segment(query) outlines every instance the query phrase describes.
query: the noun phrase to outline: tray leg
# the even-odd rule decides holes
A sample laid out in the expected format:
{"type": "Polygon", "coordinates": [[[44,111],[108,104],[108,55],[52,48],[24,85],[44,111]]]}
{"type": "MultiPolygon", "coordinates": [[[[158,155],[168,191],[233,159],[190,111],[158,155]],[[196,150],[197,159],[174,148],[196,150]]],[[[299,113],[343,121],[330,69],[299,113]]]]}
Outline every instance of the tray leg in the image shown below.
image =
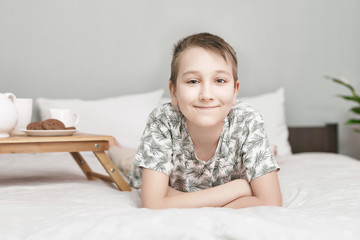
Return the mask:
{"type": "Polygon", "coordinates": [[[86,176],[88,180],[98,180],[98,178],[93,176],[90,174],[92,171],[91,169],[84,159],[80,154],[79,152],[70,152],[70,153],[75,160],[86,176]]]}
{"type": "Polygon", "coordinates": [[[113,181],[121,191],[131,191],[131,189],[129,185],[126,182],[121,175],[118,170],[110,159],[106,154],[105,152],[101,151],[95,151],[93,152],[98,159],[109,175],[113,181]]]}

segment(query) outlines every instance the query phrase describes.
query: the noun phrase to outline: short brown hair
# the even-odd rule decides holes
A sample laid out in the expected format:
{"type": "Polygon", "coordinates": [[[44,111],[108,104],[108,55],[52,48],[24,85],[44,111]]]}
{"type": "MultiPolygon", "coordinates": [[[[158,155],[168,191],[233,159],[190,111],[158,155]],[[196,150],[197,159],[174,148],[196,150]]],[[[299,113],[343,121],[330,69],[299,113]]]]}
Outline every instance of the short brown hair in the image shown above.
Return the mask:
{"type": "Polygon", "coordinates": [[[227,63],[229,59],[232,64],[234,81],[234,87],[238,78],[237,75],[237,59],[236,54],[233,48],[219,36],[208,33],[200,33],[191,35],[182,39],[174,46],[172,62],[171,63],[171,73],[170,80],[175,88],[176,84],[179,67],[179,60],[182,54],[187,48],[192,47],[200,47],[204,49],[209,50],[222,56],[227,63]]]}

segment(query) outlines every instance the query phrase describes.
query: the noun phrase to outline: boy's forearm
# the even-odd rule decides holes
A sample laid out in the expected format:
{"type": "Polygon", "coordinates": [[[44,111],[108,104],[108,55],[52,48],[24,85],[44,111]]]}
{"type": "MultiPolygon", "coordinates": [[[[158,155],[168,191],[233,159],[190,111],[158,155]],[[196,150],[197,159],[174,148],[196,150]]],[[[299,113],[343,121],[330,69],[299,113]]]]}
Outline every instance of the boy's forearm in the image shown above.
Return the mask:
{"type": "Polygon", "coordinates": [[[253,192],[253,196],[247,196],[239,198],[223,206],[225,207],[232,208],[241,208],[259,206],[282,206],[282,199],[281,192],[277,175],[276,171],[272,171],[253,180],[250,184],[253,192]]]}
{"type": "Polygon", "coordinates": [[[272,202],[272,203],[267,202],[255,196],[243,196],[245,197],[241,197],[223,206],[223,207],[228,208],[232,208],[236,209],[249,207],[262,206],[278,206],[280,207],[282,205],[281,202],[277,203],[272,202]]]}
{"type": "Polygon", "coordinates": [[[249,183],[245,180],[240,179],[215,187],[195,192],[191,192],[187,193],[180,192],[170,188],[166,197],[161,200],[163,200],[159,208],[183,208],[206,207],[220,207],[225,205],[241,197],[247,196],[251,196],[251,189],[249,183]]]}
{"type": "Polygon", "coordinates": [[[263,201],[257,197],[255,196],[245,196],[236,199],[224,205],[223,207],[228,208],[232,208],[236,209],[250,207],[260,206],[264,206],[265,205],[263,201]]]}

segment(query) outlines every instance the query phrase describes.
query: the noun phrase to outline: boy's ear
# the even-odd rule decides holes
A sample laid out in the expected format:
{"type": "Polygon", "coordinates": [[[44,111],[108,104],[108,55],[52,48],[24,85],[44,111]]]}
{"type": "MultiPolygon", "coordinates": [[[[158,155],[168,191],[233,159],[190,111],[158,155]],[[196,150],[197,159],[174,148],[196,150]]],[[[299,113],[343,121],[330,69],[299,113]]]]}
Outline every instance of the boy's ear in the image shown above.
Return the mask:
{"type": "Polygon", "coordinates": [[[176,96],[176,92],[175,87],[170,79],[169,84],[169,90],[171,97],[171,104],[174,106],[178,106],[178,102],[176,96]]]}
{"type": "Polygon", "coordinates": [[[236,105],[237,101],[237,98],[239,90],[240,84],[239,80],[236,80],[234,91],[233,102],[233,106],[236,105]]]}

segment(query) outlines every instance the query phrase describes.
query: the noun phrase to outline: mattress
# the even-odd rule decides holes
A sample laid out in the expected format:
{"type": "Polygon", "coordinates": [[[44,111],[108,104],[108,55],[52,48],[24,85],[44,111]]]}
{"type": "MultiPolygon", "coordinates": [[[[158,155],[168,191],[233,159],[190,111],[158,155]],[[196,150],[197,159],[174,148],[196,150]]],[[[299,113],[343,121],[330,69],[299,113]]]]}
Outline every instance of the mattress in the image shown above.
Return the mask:
{"type": "MultiPolygon", "coordinates": [[[[277,158],[281,169],[278,174],[283,198],[283,207],[269,207],[265,206],[240,209],[210,208],[153,210],[141,208],[141,191],[121,192],[113,184],[101,181],[88,181],[69,153],[37,153],[35,154],[0,154],[0,239],[104,239],[108,238],[123,239],[360,239],[360,161],[340,154],[320,153],[303,153],[277,158]]],[[[99,172],[105,172],[92,153],[86,152],[83,155],[92,169],[99,172]]]]}

